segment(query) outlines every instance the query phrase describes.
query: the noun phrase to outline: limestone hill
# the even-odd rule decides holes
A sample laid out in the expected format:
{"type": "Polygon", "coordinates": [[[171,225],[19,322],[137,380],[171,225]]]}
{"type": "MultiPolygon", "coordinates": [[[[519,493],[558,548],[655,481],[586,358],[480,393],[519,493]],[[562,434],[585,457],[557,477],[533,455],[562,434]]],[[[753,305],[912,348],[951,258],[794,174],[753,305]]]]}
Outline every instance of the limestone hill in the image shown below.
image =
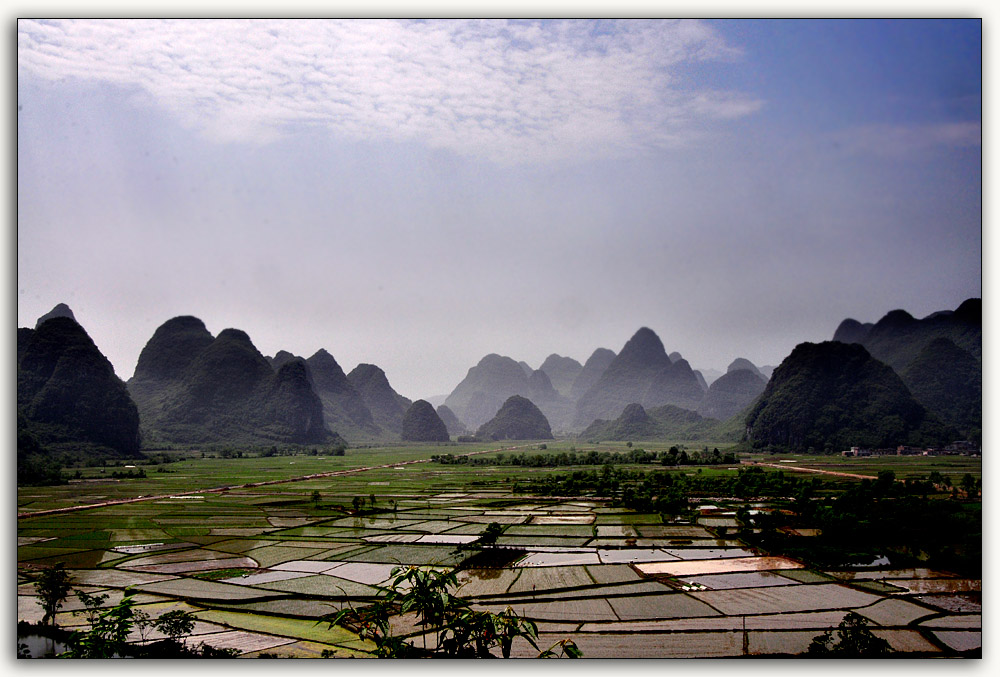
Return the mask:
{"type": "Polygon", "coordinates": [[[21,429],[43,449],[83,450],[97,454],[130,457],[140,457],[139,412],[124,383],[117,377],[111,364],[77,322],[66,314],[55,316],[40,323],[36,329],[22,328],[17,331],[17,410],[21,429]]]}
{"type": "Polygon", "coordinates": [[[746,409],[763,391],[766,386],[766,380],[758,373],[745,369],[737,369],[728,372],[712,383],[702,402],[695,410],[704,417],[726,420],[746,409]]]}
{"type": "Polygon", "coordinates": [[[382,428],[396,434],[401,433],[403,417],[412,402],[395,391],[390,384],[383,370],[375,365],[362,363],[349,373],[347,377],[350,383],[360,395],[365,405],[371,413],[376,424],[382,428]]]}
{"type": "Polygon", "coordinates": [[[476,437],[483,440],[520,440],[553,439],[549,423],[539,408],[526,398],[515,395],[507,399],[494,417],[479,428],[476,433],[476,437]]]}
{"type": "Polygon", "coordinates": [[[405,441],[430,442],[449,442],[449,432],[445,424],[436,412],[431,404],[424,400],[417,400],[407,409],[402,420],[401,429],[401,439],[405,441]]]}
{"type": "Polygon", "coordinates": [[[891,368],[875,359],[861,345],[827,342],[818,344],[804,343],[797,346],[775,371],[765,389],[745,419],[748,439],[755,448],[773,445],[796,451],[842,450],[854,446],[881,448],[909,444],[919,445],[946,441],[950,433],[914,399],[900,378],[891,368]]]}
{"type": "Polygon", "coordinates": [[[323,419],[321,402],[312,387],[305,364],[301,359],[288,360],[276,371],[255,347],[247,334],[239,329],[225,329],[214,339],[199,319],[187,316],[174,318],[158,328],[141,353],[129,389],[138,407],[144,432],[153,443],[201,444],[217,442],[263,444],[279,442],[309,444],[338,443],[343,441],[327,428],[323,419]]]}

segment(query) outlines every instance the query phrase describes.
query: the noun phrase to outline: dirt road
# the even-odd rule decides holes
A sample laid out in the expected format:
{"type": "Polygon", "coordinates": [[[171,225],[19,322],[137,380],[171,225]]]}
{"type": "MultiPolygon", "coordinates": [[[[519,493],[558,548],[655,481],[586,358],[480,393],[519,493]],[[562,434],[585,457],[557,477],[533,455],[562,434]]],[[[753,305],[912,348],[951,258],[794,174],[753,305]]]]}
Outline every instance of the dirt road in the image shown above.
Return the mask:
{"type": "MultiPolygon", "coordinates": [[[[420,463],[429,463],[432,459],[417,459],[408,461],[319,473],[283,479],[260,482],[200,489],[161,495],[145,495],[133,498],[119,499],[90,504],[30,512],[19,512],[16,517],[23,518],[68,513],[83,510],[137,502],[168,499],[173,497],[195,495],[209,493],[220,493],[233,489],[243,489],[353,474],[378,469],[384,469],[420,463]]],[[[471,456],[496,452],[520,449],[531,445],[521,445],[465,453],[457,456],[471,456]]]]}
{"type": "Polygon", "coordinates": [[[874,480],[878,477],[870,475],[864,475],[817,469],[804,467],[788,464],[779,464],[752,462],[752,465],[771,467],[783,470],[789,470],[801,472],[806,472],[831,475],[836,476],[857,479],[865,479],[874,480]]]}

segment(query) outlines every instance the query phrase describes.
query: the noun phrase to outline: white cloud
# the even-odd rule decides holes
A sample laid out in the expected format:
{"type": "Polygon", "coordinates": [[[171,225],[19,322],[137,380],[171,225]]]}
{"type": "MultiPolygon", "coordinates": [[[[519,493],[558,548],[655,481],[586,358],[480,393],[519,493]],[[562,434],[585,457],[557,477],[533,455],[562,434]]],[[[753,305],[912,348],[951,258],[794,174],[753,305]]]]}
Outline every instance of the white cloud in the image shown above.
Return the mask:
{"type": "Polygon", "coordinates": [[[979,147],[982,142],[981,122],[976,121],[929,124],[887,125],[869,125],[845,130],[832,135],[832,141],[848,152],[855,154],[871,154],[884,157],[898,157],[912,153],[925,151],[936,148],[960,148],[979,147]]]}
{"type": "Polygon", "coordinates": [[[480,155],[502,162],[613,154],[678,143],[694,137],[707,122],[751,115],[762,103],[744,94],[678,86],[683,65],[703,61],[725,61],[740,57],[708,26],[694,21],[548,22],[467,21],[173,20],[105,20],[18,21],[18,75],[56,80],[67,78],[95,79],[137,89],[216,141],[269,142],[289,123],[318,123],[344,139],[386,138],[418,142],[468,155],[480,155]]]}

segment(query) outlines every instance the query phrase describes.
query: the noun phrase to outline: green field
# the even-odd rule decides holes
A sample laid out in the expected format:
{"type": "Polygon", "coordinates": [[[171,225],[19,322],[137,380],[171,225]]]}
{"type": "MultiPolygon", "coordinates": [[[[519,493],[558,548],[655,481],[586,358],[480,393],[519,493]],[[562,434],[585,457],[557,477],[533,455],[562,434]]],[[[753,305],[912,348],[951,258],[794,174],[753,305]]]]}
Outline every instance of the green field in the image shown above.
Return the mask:
{"type": "MultiPolygon", "coordinates": [[[[494,449],[486,444],[349,449],[345,456],[196,457],[145,468],[146,478],[106,481],[112,468],[86,468],[80,481],[66,486],[19,488],[18,511],[24,513],[76,506],[94,506],[69,513],[18,517],[18,620],[38,621],[42,615],[29,579],[39,568],[62,562],[84,590],[119,592],[130,585],[141,595],[141,606],[153,615],[182,603],[198,613],[195,642],[238,648],[242,655],[318,656],[324,647],[340,656],[366,655],[373,647],[348,631],[315,624],[316,617],[347,604],[363,604],[385,593],[389,573],[396,564],[454,567],[469,555],[456,549],[494,522],[507,527],[497,544],[514,550],[515,561],[502,567],[462,570],[458,593],[480,609],[501,610],[508,605],[538,623],[544,639],[571,638],[587,656],[687,656],[695,646],[704,657],[803,652],[810,638],[835,625],[849,609],[864,614],[896,650],[918,656],[952,656],[982,645],[979,584],[949,572],[914,568],[889,584],[800,567],[768,577],[726,572],[725,559],[741,562],[755,553],[726,524],[739,506],[767,507],[781,497],[756,502],[713,496],[714,512],[666,521],[660,513],[626,509],[604,496],[542,496],[512,493],[513,483],[596,468],[493,465],[444,465],[428,461],[432,455],[494,449]],[[686,579],[643,573],[642,565],[674,562],[706,572],[686,579]],[[349,474],[285,482],[305,475],[371,467],[349,474]],[[143,496],[165,497],[99,507],[104,501],[143,496]],[[679,629],[692,641],[681,648],[674,639],[679,629]],[[643,642],[634,642],[636,623],[641,623],[643,642]]],[[[896,457],[872,459],[755,455],[752,460],[871,476],[891,469],[898,480],[939,472],[957,485],[966,473],[981,479],[981,459],[964,457],[896,457]]],[[[562,441],[484,455],[630,450],[624,443],[584,446],[562,441]]],[[[736,478],[739,470],[721,466],[683,466],[669,471],[673,476],[703,480],[736,478]]],[[[68,628],[85,624],[85,617],[70,613],[78,604],[73,595],[56,620],[68,628]]],[[[830,495],[859,480],[819,475],[820,485],[830,495]]],[[[664,472],[659,465],[622,466],[629,472],[664,472]]],[[[673,443],[640,445],[648,451],[667,450],[673,443]]],[[[514,654],[531,655],[531,648],[524,642],[514,654]]],[[[691,508],[705,501],[692,497],[691,508]]]]}

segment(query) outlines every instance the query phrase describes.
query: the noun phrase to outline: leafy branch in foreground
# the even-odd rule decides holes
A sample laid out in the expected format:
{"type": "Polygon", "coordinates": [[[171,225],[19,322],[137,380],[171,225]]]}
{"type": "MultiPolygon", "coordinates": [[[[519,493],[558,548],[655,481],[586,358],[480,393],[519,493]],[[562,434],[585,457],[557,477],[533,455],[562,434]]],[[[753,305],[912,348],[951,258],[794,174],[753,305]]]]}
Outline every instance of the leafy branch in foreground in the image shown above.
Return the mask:
{"type": "MultiPolygon", "coordinates": [[[[341,626],[358,633],[360,639],[373,641],[376,646],[374,654],[379,657],[397,658],[406,657],[443,657],[480,658],[495,657],[493,650],[498,649],[504,658],[510,657],[514,639],[521,637],[537,650],[538,629],[532,621],[519,617],[510,606],[500,613],[473,610],[467,601],[450,594],[450,588],[457,586],[456,572],[410,566],[393,568],[389,594],[383,599],[360,609],[350,607],[323,617],[320,622],[326,621],[330,627],[341,626]],[[419,648],[392,633],[391,622],[393,617],[415,612],[421,624],[423,645],[419,648]],[[427,648],[427,639],[429,632],[436,639],[434,646],[427,648]]],[[[538,656],[580,657],[582,653],[571,640],[563,640],[538,656]]]]}

